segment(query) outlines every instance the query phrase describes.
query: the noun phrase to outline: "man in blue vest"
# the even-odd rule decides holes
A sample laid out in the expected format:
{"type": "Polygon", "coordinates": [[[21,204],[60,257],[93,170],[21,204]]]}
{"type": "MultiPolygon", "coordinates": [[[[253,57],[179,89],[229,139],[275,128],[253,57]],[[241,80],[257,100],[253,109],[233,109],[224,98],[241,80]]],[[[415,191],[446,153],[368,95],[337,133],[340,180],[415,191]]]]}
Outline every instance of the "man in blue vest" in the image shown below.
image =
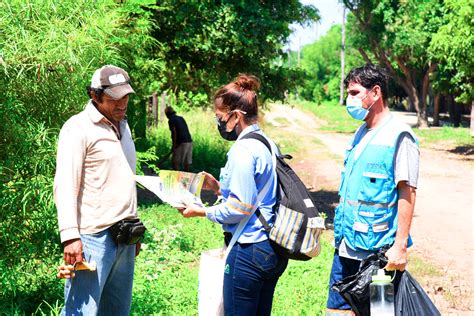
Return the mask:
{"type": "Polygon", "coordinates": [[[344,300],[341,295],[330,289],[334,283],[358,272],[361,260],[385,247],[389,248],[385,253],[388,263],[385,269],[403,271],[407,263],[407,249],[412,243],[409,233],[414,211],[419,164],[419,152],[417,140],[410,127],[396,119],[390,112],[387,101],[388,89],[388,77],[383,69],[374,65],[368,64],[362,67],[352,69],[344,81],[348,95],[345,108],[354,119],[366,121],[355,133],[346,151],[341,182],[339,190],[340,202],[335,212],[334,225],[335,250],[330,280],[330,285],[326,315],[352,314],[351,308],[344,300]]]}

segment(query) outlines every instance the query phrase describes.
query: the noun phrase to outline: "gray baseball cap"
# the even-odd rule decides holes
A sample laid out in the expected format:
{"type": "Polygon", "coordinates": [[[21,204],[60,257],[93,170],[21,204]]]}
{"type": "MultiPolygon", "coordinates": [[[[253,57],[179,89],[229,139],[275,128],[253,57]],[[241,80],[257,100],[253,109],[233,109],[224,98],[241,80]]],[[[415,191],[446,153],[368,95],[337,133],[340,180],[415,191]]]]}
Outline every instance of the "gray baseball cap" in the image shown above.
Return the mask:
{"type": "Polygon", "coordinates": [[[129,76],[127,72],[121,68],[111,65],[105,65],[95,71],[92,77],[91,84],[91,88],[98,89],[103,89],[105,93],[114,99],[118,100],[131,93],[135,93],[130,84],[130,80],[129,76]]]}

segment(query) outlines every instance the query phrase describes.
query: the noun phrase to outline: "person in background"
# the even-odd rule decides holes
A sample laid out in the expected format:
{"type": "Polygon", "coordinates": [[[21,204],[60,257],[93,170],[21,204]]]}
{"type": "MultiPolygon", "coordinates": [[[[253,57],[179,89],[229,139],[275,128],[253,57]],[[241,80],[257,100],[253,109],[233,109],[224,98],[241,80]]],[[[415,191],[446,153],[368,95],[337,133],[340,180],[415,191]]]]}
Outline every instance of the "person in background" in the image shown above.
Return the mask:
{"type": "MultiPolygon", "coordinates": [[[[353,118],[365,122],[356,132],[347,149],[339,192],[340,202],[335,211],[334,226],[335,250],[331,273],[326,315],[352,314],[351,309],[340,294],[330,289],[334,283],[358,272],[361,261],[371,254],[389,248],[385,253],[388,262],[385,269],[403,271],[407,263],[407,249],[412,243],[409,233],[414,210],[419,167],[419,152],[417,139],[410,127],[396,119],[390,112],[387,101],[388,89],[388,77],[383,69],[374,65],[368,64],[362,67],[352,69],[344,80],[348,93],[346,109],[353,118]]],[[[398,272],[397,279],[402,275],[398,272]]]]}
{"type": "Polygon", "coordinates": [[[172,162],[174,170],[180,170],[180,167],[183,166],[185,171],[189,172],[192,161],[192,140],[187,124],[183,117],[177,115],[175,111],[172,107],[165,107],[165,114],[168,119],[169,128],[171,132],[172,144],[172,162]]]}
{"type": "MultiPolygon", "coordinates": [[[[220,204],[210,207],[189,206],[181,212],[184,217],[205,216],[211,221],[222,225],[227,245],[239,224],[243,219],[249,219],[236,243],[232,248],[226,260],[226,266],[224,274],[224,303],[225,315],[270,315],[271,311],[274,291],[279,278],[287,267],[288,259],[281,257],[273,250],[263,226],[255,214],[250,215],[256,206],[271,226],[274,221],[273,207],[277,197],[277,180],[275,168],[272,161],[272,154],[264,144],[255,139],[241,139],[249,133],[257,133],[266,137],[257,124],[258,111],[256,91],[260,83],[256,77],[249,75],[240,75],[232,82],[220,88],[214,96],[214,109],[219,133],[224,139],[235,142],[229,150],[225,167],[221,169],[219,182],[210,174],[203,172],[205,178],[203,188],[212,190],[217,194],[221,193],[224,199],[220,204]],[[257,206],[257,197],[267,184],[270,189],[262,192],[263,198],[257,206]]],[[[267,138],[274,153],[278,150],[273,142],[267,138]]]]}
{"type": "Polygon", "coordinates": [[[132,291],[135,258],[140,248],[140,239],[145,229],[137,219],[137,202],[135,177],[136,154],[131,132],[126,119],[126,113],[130,94],[134,93],[127,72],[116,66],[106,65],[94,72],[88,92],[90,99],[83,111],[71,117],[63,126],[60,132],[57,153],[57,164],[54,182],[54,199],[56,204],[61,241],[64,247],[64,264],[59,267],[58,277],[66,279],[64,295],[65,299],[62,315],[128,315],[131,307],[132,291]],[[76,266],[83,261],[96,264],[96,271],[75,271],[76,266]],[[117,231],[130,232],[129,238],[117,237],[117,231]]]}

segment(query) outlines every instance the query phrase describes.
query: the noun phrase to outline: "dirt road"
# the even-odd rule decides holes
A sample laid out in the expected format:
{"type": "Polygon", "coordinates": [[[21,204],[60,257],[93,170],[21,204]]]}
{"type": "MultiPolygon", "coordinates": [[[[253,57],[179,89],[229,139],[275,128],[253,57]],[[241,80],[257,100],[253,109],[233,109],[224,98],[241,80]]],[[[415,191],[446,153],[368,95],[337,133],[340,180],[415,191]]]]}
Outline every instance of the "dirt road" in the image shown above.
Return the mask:
{"type": "MultiPolygon", "coordinates": [[[[411,259],[407,269],[416,268],[412,271],[419,272],[422,285],[428,291],[443,315],[474,315],[473,285],[474,259],[473,198],[474,162],[473,158],[451,153],[448,148],[438,149],[426,148],[421,141],[419,186],[417,193],[415,212],[411,230],[414,244],[410,251],[410,258],[420,258],[413,263],[411,259]]],[[[264,117],[264,122],[273,126],[271,134],[277,141],[279,137],[291,138],[298,142],[298,148],[305,148],[294,155],[295,159],[291,163],[309,187],[315,192],[316,198],[321,198],[328,214],[337,203],[337,192],[344,151],[350,139],[351,134],[325,133],[318,131],[319,122],[312,114],[287,106],[274,104],[264,117]]]]}

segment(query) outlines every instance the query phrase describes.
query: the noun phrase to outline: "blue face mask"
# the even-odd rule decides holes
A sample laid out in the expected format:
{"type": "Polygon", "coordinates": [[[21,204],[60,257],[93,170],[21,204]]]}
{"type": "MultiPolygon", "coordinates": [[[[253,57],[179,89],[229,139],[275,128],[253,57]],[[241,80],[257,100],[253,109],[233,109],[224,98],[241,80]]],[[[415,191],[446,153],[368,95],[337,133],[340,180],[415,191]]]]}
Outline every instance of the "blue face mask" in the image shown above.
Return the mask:
{"type": "Polygon", "coordinates": [[[365,97],[361,99],[357,98],[351,98],[347,97],[346,102],[346,109],[350,116],[358,120],[364,120],[367,116],[369,112],[370,109],[374,103],[371,104],[367,109],[363,108],[363,104],[362,101],[367,97],[371,90],[370,90],[365,97]]]}

